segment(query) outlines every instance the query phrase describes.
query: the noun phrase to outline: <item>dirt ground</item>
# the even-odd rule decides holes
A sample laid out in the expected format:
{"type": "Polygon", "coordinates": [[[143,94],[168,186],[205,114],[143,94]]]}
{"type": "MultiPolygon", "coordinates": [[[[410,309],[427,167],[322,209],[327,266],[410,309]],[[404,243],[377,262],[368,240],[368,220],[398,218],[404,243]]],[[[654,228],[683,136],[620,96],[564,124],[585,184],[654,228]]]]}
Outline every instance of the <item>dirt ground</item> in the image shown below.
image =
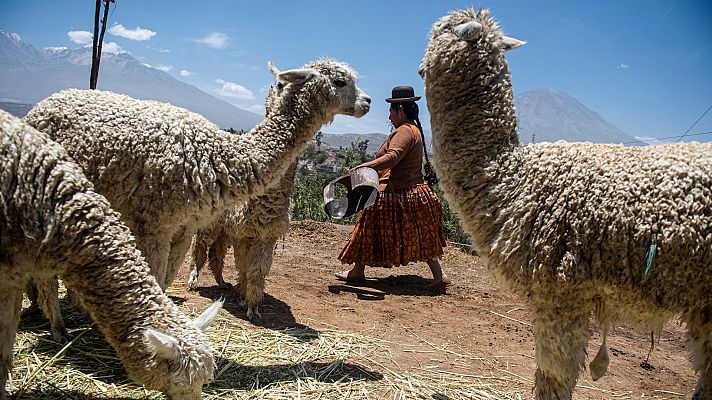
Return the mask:
{"type": "MultiPolygon", "coordinates": [[[[391,370],[405,373],[412,369],[435,368],[473,376],[493,374],[506,375],[516,381],[523,398],[529,398],[535,369],[533,336],[529,315],[519,300],[499,286],[479,258],[448,247],[442,263],[454,282],[445,295],[433,296],[426,288],[429,282],[429,271],[425,262],[393,269],[367,268],[367,282],[355,286],[335,280],[333,273],[345,269],[335,257],[351,232],[350,226],[303,221],[293,223],[286,237],[278,243],[271,272],[268,278],[260,325],[272,329],[295,327],[349,331],[389,341],[392,358],[391,370]],[[415,344],[422,350],[413,351],[415,344]]],[[[697,382],[684,345],[684,328],[676,320],[667,324],[651,352],[650,333],[619,326],[609,333],[608,344],[611,359],[607,375],[595,383],[587,371],[582,372],[574,397],[578,399],[610,399],[689,398],[697,382]]],[[[230,289],[218,289],[207,266],[201,274],[199,291],[189,293],[185,288],[189,268],[187,259],[179,277],[169,290],[169,294],[199,308],[222,296],[226,297],[225,307],[231,318],[246,319],[245,310],[239,307],[230,289]]],[[[600,330],[592,323],[594,335],[588,346],[589,363],[601,343],[600,330]]],[[[230,252],[226,261],[224,277],[227,282],[235,282],[234,261],[230,252]]]]}

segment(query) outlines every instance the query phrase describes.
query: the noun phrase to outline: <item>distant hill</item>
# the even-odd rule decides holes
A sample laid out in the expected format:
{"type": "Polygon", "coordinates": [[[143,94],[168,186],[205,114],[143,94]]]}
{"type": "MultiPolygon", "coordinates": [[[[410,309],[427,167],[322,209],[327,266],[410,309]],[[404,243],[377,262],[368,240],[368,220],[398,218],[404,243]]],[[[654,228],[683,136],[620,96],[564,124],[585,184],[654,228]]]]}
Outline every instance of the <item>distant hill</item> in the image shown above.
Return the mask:
{"type": "Polygon", "coordinates": [[[559,140],[564,140],[572,142],[617,143],[633,142],[637,140],[605,120],[597,113],[589,109],[573,97],[567,94],[549,89],[538,89],[525,92],[518,95],[514,98],[518,119],[518,133],[521,140],[525,143],[529,143],[534,135],[534,142],[553,142],[559,140]]]}
{"type": "MultiPolygon", "coordinates": [[[[74,49],[60,48],[49,48],[39,51],[16,34],[0,30],[0,98],[7,103],[20,103],[33,104],[53,93],[68,88],[88,88],[89,74],[91,66],[91,48],[74,49]]],[[[239,130],[249,130],[264,118],[260,115],[241,109],[208,94],[193,86],[180,81],[166,73],[146,66],[127,53],[116,54],[104,52],[101,61],[98,89],[123,93],[135,98],[156,100],[173,104],[201,114],[223,128],[233,128],[239,130]]],[[[0,107],[5,108],[4,102],[0,107]]]]}
{"type": "Polygon", "coordinates": [[[341,147],[346,148],[350,146],[352,142],[359,140],[369,140],[367,151],[369,153],[374,153],[386,139],[387,135],[379,133],[359,134],[323,134],[322,140],[322,144],[332,147],[337,148],[341,147]]]}
{"type": "Polygon", "coordinates": [[[4,101],[0,100],[0,109],[4,110],[17,117],[22,118],[29,112],[33,106],[33,104],[15,102],[13,101],[4,101]]]}

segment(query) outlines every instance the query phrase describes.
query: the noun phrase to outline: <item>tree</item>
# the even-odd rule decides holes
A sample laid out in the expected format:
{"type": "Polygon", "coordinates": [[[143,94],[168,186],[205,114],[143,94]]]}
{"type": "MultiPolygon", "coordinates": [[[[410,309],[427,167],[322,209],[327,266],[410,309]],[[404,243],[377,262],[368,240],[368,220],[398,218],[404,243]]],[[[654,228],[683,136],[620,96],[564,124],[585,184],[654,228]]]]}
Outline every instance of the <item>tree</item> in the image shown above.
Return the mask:
{"type": "Polygon", "coordinates": [[[115,0],[96,0],[93,41],[92,56],[92,65],[90,75],[90,89],[96,89],[98,78],[99,66],[101,57],[104,34],[105,34],[108,17],[109,3],[115,3],[115,0]],[[102,18],[101,19],[101,28],[99,27],[102,4],[104,9],[102,18]]]}
{"type": "Polygon", "coordinates": [[[319,130],[315,136],[315,138],[316,146],[319,147],[321,146],[323,137],[323,134],[321,130],[319,130]]]}

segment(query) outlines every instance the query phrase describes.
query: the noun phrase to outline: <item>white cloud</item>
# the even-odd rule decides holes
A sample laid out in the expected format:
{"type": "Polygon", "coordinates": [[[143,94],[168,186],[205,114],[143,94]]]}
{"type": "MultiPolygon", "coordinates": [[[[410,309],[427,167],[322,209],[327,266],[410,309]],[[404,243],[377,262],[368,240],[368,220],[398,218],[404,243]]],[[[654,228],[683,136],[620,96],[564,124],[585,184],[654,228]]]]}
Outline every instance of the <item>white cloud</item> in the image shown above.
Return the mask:
{"type": "Polygon", "coordinates": [[[184,69],[179,72],[180,76],[186,77],[194,75],[194,73],[184,69]]]}
{"type": "Polygon", "coordinates": [[[109,28],[109,32],[113,35],[125,38],[130,40],[141,41],[145,41],[149,40],[156,35],[156,32],[138,27],[134,29],[129,29],[125,28],[122,24],[116,24],[109,28]]]}
{"type": "Polygon", "coordinates": [[[91,32],[85,31],[69,31],[67,34],[72,42],[82,45],[91,44],[93,36],[91,32]]]}
{"type": "Polygon", "coordinates": [[[173,66],[167,65],[153,65],[144,63],[143,65],[149,68],[155,69],[160,71],[167,72],[171,71],[173,68],[173,66]]]}
{"type": "Polygon", "coordinates": [[[218,32],[214,32],[202,38],[193,40],[196,42],[203,44],[213,48],[225,48],[229,39],[227,35],[218,32]]]}
{"type": "Polygon", "coordinates": [[[159,49],[158,51],[161,53],[170,53],[170,50],[168,49],[159,49]]]}
{"type": "Polygon", "coordinates": [[[620,64],[615,68],[620,69],[629,69],[630,67],[630,65],[626,64],[620,64]]]}
{"type": "Polygon", "coordinates": [[[104,42],[102,46],[102,53],[109,53],[114,54],[129,53],[120,47],[117,43],[113,42],[104,42]]]}
{"type": "Polygon", "coordinates": [[[222,87],[214,90],[218,95],[226,97],[231,97],[251,100],[255,99],[254,94],[248,89],[243,86],[236,83],[225,81],[221,79],[217,79],[215,82],[222,85],[222,87]]]}

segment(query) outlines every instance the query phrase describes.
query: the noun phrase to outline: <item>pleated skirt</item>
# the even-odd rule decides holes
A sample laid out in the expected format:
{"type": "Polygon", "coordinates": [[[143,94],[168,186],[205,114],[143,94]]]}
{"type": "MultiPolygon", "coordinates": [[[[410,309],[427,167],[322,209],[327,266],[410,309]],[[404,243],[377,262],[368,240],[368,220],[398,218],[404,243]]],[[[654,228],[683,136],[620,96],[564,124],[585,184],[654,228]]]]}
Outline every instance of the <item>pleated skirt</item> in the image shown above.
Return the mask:
{"type": "Polygon", "coordinates": [[[374,204],[360,212],[349,240],[342,249],[338,258],[344,264],[362,264],[370,266],[389,267],[398,266],[440,257],[446,244],[442,226],[443,210],[436,193],[425,183],[413,187],[396,190],[388,189],[382,192],[374,204]]]}

